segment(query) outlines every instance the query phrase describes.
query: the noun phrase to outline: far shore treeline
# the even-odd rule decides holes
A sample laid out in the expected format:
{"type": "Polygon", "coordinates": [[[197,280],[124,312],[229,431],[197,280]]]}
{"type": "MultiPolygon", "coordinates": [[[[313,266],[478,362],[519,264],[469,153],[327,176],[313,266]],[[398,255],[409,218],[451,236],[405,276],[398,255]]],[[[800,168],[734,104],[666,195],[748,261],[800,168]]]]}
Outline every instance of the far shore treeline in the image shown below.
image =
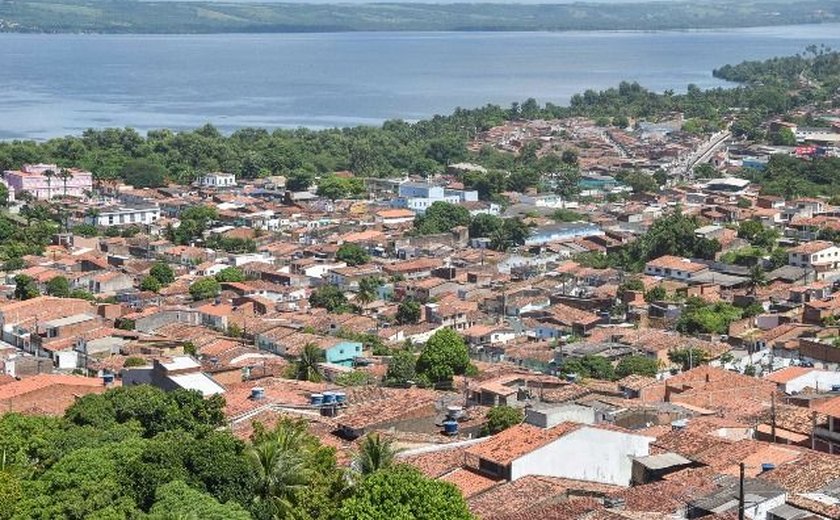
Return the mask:
{"type": "Polygon", "coordinates": [[[749,27],[836,22],[840,16],[840,4],[832,0],[805,0],[793,2],[777,0],[650,1],[619,3],[508,4],[504,3],[412,3],[326,4],[245,2],[168,1],[19,0],[0,2],[0,32],[87,33],[264,33],[372,31],[556,31],[579,30],[658,30],[749,27]]]}

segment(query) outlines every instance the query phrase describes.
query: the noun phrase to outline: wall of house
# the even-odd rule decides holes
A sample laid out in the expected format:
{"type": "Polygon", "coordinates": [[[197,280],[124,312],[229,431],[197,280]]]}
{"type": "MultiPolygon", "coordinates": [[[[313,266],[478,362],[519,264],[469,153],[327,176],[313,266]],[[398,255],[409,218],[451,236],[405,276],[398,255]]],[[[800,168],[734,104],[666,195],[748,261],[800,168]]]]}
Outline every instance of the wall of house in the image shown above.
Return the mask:
{"type": "Polygon", "coordinates": [[[326,351],[326,356],[327,362],[342,365],[352,365],[354,358],[362,355],[362,343],[346,341],[334,346],[326,351]]]}
{"type": "Polygon", "coordinates": [[[649,445],[653,440],[652,438],[593,428],[583,427],[565,436],[514,461],[511,466],[511,481],[525,476],[534,475],[553,476],[609,484],[626,486],[630,483],[632,472],[632,457],[649,455],[649,445]]]}
{"type": "Polygon", "coordinates": [[[589,407],[572,404],[570,405],[565,405],[550,409],[543,410],[527,409],[526,414],[525,422],[543,428],[550,428],[562,422],[574,422],[582,424],[595,424],[595,413],[594,409],[589,407]]]}

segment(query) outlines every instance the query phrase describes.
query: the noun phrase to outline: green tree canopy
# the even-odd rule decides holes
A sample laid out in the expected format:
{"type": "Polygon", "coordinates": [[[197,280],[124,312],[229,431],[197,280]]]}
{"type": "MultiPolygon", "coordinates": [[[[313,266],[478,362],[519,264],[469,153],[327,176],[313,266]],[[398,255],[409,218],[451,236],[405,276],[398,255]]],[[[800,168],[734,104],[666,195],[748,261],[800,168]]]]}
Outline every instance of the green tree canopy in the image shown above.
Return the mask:
{"type": "Polygon", "coordinates": [[[389,386],[404,386],[410,381],[414,381],[416,374],[417,357],[408,350],[397,350],[393,354],[389,363],[385,378],[385,384],[389,386]]]}
{"type": "Polygon", "coordinates": [[[172,520],[176,519],[191,520],[252,520],[251,514],[235,502],[223,504],[210,495],[203,493],[192,488],[182,481],[174,481],[158,487],[156,494],[156,499],[149,512],[148,520],[172,520]]]}
{"type": "Polygon", "coordinates": [[[205,277],[197,280],[189,286],[189,292],[193,299],[198,301],[215,297],[220,293],[221,289],[219,282],[214,277],[205,277]]]}
{"type": "Polygon", "coordinates": [[[215,275],[215,279],[220,283],[229,282],[243,282],[246,278],[242,270],[235,266],[231,266],[223,269],[215,275]]]}
{"type": "Polygon", "coordinates": [[[127,161],[119,174],[126,183],[137,188],[152,188],[164,186],[166,183],[166,171],[162,165],[152,160],[144,158],[140,158],[127,161]]]}
{"type": "Polygon", "coordinates": [[[421,319],[421,308],[418,302],[408,299],[400,303],[397,310],[396,319],[397,323],[402,325],[415,324],[421,319]]]}
{"type": "Polygon", "coordinates": [[[154,278],[163,286],[173,283],[175,279],[175,274],[172,268],[166,262],[158,261],[150,268],[150,276],[154,278]]]}
{"type": "Polygon", "coordinates": [[[421,235],[426,235],[444,233],[448,232],[458,226],[469,226],[471,219],[469,212],[465,207],[445,202],[438,201],[429,206],[424,214],[416,217],[414,225],[416,231],[421,235]]]}
{"type": "Polygon", "coordinates": [[[348,242],[344,242],[339,248],[336,253],[336,259],[337,259],[346,263],[350,266],[355,266],[364,264],[370,261],[370,255],[364,248],[357,244],[348,242]]]}
{"type": "Polygon", "coordinates": [[[336,516],[336,520],[379,520],[387,518],[397,520],[473,520],[461,494],[454,485],[438,480],[429,479],[416,470],[407,466],[398,465],[389,470],[375,472],[360,483],[354,495],[344,501],[336,516]]]}
{"type": "Polygon", "coordinates": [[[333,285],[324,285],[313,291],[309,297],[310,306],[327,309],[330,313],[340,313],[347,312],[349,305],[347,298],[343,292],[337,287],[333,285]]]}
{"type": "Polygon", "coordinates": [[[40,291],[35,280],[31,276],[20,274],[15,276],[14,281],[15,285],[14,298],[20,300],[26,300],[40,296],[40,291]]]}
{"type": "Polygon", "coordinates": [[[56,276],[48,281],[46,284],[46,291],[48,295],[52,296],[65,298],[70,296],[71,291],[69,281],[63,276],[56,276]]]}
{"type": "Polygon", "coordinates": [[[453,376],[464,374],[469,364],[469,356],[468,349],[462,337],[452,329],[444,328],[434,333],[425,345],[417,361],[416,369],[418,374],[426,377],[431,383],[447,382],[452,380],[453,376]]]}
{"type": "Polygon", "coordinates": [[[566,359],[562,365],[561,370],[562,374],[575,374],[579,377],[584,378],[592,378],[606,380],[613,380],[615,377],[615,371],[609,360],[601,356],[587,355],[582,357],[566,359]]]}
{"type": "Polygon", "coordinates": [[[521,409],[508,406],[497,406],[490,409],[487,413],[486,418],[487,422],[482,429],[482,436],[494,435],[511,427],[523,422],[524,418],[524,414],[521,409]]]}
{"type": "Polygon", "coordinates": [[[621,359],[616,367],[615,371],[617,377],[622,378],[632,374],[636,374],[651,377],[655,377],[659,369],[659,362],[655,359],[642,356],[626,356],[621,359]]]}

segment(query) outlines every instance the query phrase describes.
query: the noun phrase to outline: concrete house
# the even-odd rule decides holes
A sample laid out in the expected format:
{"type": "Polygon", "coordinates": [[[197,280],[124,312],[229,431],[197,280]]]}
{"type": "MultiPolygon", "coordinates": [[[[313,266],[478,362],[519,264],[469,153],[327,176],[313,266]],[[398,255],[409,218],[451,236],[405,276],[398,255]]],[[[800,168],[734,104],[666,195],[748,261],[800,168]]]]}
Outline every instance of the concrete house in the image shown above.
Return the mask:
{"type": "Polygon", "coordinates": [[[627,486],[631,483],[633,457],[640,457],[649,455],[649,445],[656,439],[607,427],[565,422],[548,429],[543,429],[527,424],[515,426],[496,435],[484,442],[466,449],[467,466],[487,476],[513,481],[529,475],[551,476],[609,484],[627,486]]]}

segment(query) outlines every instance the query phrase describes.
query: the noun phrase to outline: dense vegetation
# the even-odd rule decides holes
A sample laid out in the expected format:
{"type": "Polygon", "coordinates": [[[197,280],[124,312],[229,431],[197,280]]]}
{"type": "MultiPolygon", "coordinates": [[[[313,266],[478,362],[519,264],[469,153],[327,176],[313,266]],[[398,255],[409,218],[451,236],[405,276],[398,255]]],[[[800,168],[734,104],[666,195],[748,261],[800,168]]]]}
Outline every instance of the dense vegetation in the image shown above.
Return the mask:
{"type": "Polygon", "coordinates": [[[394,459],[395,450],[390,443],[375,436],[364,440],[353,470],[343,470],[337,465],[334,448],[324,446],[306,430],[306,422],[282,418],[273,430],[257,426],[249,442],[241,442],[224,429],[223,398],[203,399],[198,393],[183,391],[168,393],[149,387],[130,387],[82,397],[60,418],[7,414],[0,417],[0,450],[4,455],[0,474],[0,518],[64,519],[101,518],[169,519],[173,518],[252,519],[294,518],[299,519],[378,518],[383,510],[405,515],[422,506],[426,514],[411,518],[471,518],[458,491],[450,484],[429,480],[414,470],[399,466],[394,459]],[[380,495],[383,485],[389,489],[389,496],[380,495]]]}
{"type": "Polygon", "coordinates": [[[832,21],[838,14],[836,3],[825,0],[806,0],[793,3],[770,0],[743,2],[720,0],[698,4],[686,1],[661,3],[641,0],[637,3],[608,4],[587,3],[544,5],[454,3],[450,4],[332,4],[273,3],[161,2],[98,2],[87,0],[29,0],[22,2],[0,2],[0,30],[27,32],[187,33],[252,32],[418,31],[587,30],[647,30],[716,27],[743,27],[832,21]]]}

